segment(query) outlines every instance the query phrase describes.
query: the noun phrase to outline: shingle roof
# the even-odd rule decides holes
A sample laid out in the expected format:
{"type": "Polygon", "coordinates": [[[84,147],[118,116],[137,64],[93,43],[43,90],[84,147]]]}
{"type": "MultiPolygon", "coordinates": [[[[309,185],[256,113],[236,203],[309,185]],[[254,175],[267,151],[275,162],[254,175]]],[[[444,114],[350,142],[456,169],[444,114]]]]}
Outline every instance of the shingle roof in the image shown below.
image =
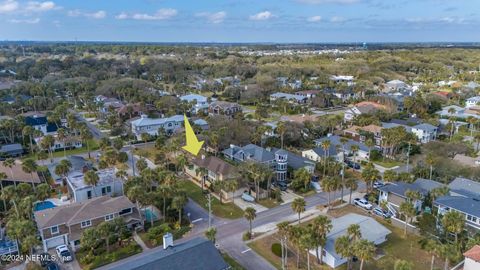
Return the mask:
{"type": "Polygon", "coordinates": [[[413,128],[421,130],[423,130],[431,132],[435,131],[437,128],[437,127],[427,123],[422,123],[424,124],[420,124],[413,127],[413,128]]]}
{"type": "Polygon", "coordinates": [[[164,118],[153,118],[143,117],[133,121],[131,123],[138,127],[141,126],[159,125],[164,124],[170,122],[183,122],[184,120],[184,116],[180,115],[175,115],[170,117],[164,118]]]}
{"type": "Polygon", "coordinates": [[[460,177],[457,177],[448,185],[449,189],[453,192],[472,197],[475,197],[480,198],[480,183],[472,180],[460,177]]]}
{"type": "Polygon", "coordinates": [[[312,161],[299,155],[292,153],[292,152],[281,149],[276,148],[272,148],[272,152],[277,153],[281,152],[282,151],[287,154],[287,158],[288,166],[295,170],[302,168],[309,165],[311,166],[315,166],[315,163],[312,161]]]}
{"type": "Polygon", "coordinates": [[[17,152],[22,152],[23,150],[23,149],[22,145],[18,144],[9,144],[7,145],[2,145],[0,148],[0,152],[8,153],[17,152]]]}
{"type": "Polygon", "coordinates": [[[394,182],[384,186],[380,187],[379,190],[395,194],[402,197],[406,197],[405,193],[409,190],[413,191],[417,191],[424,195],[425,195],[432,190],[440,187],[445,186],[438,182],[431,180],[418,178],[415,182],[411,183],[401,182],[394,182]]]}
{"type": "Polygon", "coordinates": [[[353,213],[351,213],[332,220],[332,227],[331,231],[327,235],[327,241],[325,247],[326,251],[337,259],[343,258],[335,252],[335,240],[340,237],[347,234],[348,227],[352,224],[359,224],[361,233],[363,239],[370,241],[375,241],[382,238],[391,233],[391,231],[373,219],[373,218],[353,213]]]}
{"type": "Polygon", "coordinates": [[[39,228],[46,228],[62,224],[72,225],[77,224],[83,221],[92,219],[104,216],[108,214],[116,213],[127,208],[133,208],[136,206],[125,196],[114,197],[106,196],[101,196],[81,202],[74,203],[34,212],[35,219],[39,228]]]}
{"type": "Polygon", "coordinates": [[[234,146],[233,146],[223,151],[224,155],[232,156],[236,159],[238,159],[242,160],[241,156],[240,156],[243,151],[244,155],[245,153],[246,159],[250,159],[261,163],[273,160],[275,159],[274,154],[259,146],[253,144],[249,144],[242,147],[234,146]]]}
{"type": "Polygon", "coordinates": [[[44,125],[48,123],[47,118],[46,116],[27,116],[26,118],[25,116],[25,121],[26,125],[33,126],[44,125]]]}
{"type": "Polygon", "coordinates": [[[459,196],[444,196],[436,199],[434,203],[435,204],[443,205],[456,210],[478,217],[480,217],[480,201],[477,199],[467,197],[459,196]]]}
{"type": "Polygon", "coordinates": [[[165,269],[172,270],[183,270],[187,269],[204,270],[225,270],[230,268],[212,242],[203,238],[195,238],[184,243],[178,244],[166,249],[158,249],[153,252],[143,254],[134,260],[126,260],[125,262],[104,267],[103,269],[128,270],[161,270],[165,269]]]}
{"type": "Polygon", "coordinates": [[[471,250],[466,251],[463,255],[467,258],[471,259],[477,262],[480,262],[480,245],[475,245],[475,246],[470,249],[471,250]]]}
{"type": "Polygon", "coordinates": [[[182,96],[179,98],[183,101],[191,102],[195,100],[198,102],[206,102],[208,98],[201,95],[195,94],[189,94],[187,95],[182,96]]]}
{"type": "Polygon", "coordinates": [[[214,172],[214,173],[223,175],[227,177],[236,171],[236,168],[228,163],[219,158],[212,156],[208,156],[210,157],[201,158],[203,157],[197,157],[196,159],[192,160],[192,163],[200,167],[202,167],[214,172]]]}
{"type": "Polygon", "coordinates": [[[3,163],[0,163],[0,172],[6,173],[7,179],[4,179],[4,180],[20,182],[32,183],[41,183],[41,180],[37,172],[32,173],[32,174],[24,172],[22,168],[22,164],[21,161],[16,160],[15,165],[11,168],[9,168],[3,165],[3,163]],[[13,173],[13,178],[12,176],[13,173]]]}

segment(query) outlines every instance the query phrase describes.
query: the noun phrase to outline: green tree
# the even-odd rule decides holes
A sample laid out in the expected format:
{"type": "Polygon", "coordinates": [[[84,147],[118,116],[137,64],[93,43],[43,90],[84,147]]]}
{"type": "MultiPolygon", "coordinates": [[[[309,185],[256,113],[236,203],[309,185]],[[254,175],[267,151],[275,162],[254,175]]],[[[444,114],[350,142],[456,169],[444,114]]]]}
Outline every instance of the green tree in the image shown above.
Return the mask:
{"type": "Polygon", "coordinates": [[[296,170],[294,173],[294,179],[293,181],[303,184],[305,192],[308,190],[310,183],[311,179],[311,175],[310,174],[305,168],[303,168],[296,170]]]}
{"type": "Polygon", "coordinates": [[[412,202],[406,201],[404,202],[402,202],[399,208],[399,212],[400,212],[405,216],[404,227],[404,236],[408,235],[407,234],[407,226],[411,218],[415,216],[416,214],[416,210],[412,202]]]}
{"type": "Polygon", "coordinates": [[[442,221],[442,226],[450,233],[454,234],[455,236],[455,243],[458,244],[458,235],[464,230],[465,222],[465,217],[462,213],[454,211],[448,211],[442,218],[441,223],[442,221]]]}
{"type": "Polygon", "coordinates": [[[314,235],[316,242],[316,251],[317,263],[319,264],[323,264],[323,254],[323,248],[326,243],[327,238],[327,234],[331,231],[332,227],[331,220],[326,216],[319,216],[314,219],[314,220],[312,224],[313,235],[314,235]],[[322,251],[319,255],[319,250],[322,251]]]}
{"type": "Polygon", "coordinates": [[[50,197],[50,194],[51,190],[50,185],[46,184],[47,183],[42,183],[37,186],[36,192],[36,196],[38,200],[43,201],[50,197]]]}
{"type": "Polygon", "coordinates": [[[86,125],[80,129],[80,135],[81,139],[86,145],[88,153],[88,158],[91,159],[91,157],[90,146],[89,141],[93,139],[93,137],[90,131],[86,125]]]}
{"type": "Polygon", "coordinates": [[[97,173],[95,171],[89,170],[91,171],[87,171],[84,175],[84,182],[88,185],[94,186],[93,187],[93,188],[95,196],[97,195],[96,192],[96,187],[99,181],[99,177],[97,173]]]}
{"type": "Polygon", "coordinates": [[[375,254],[376,249],[374,243],[364,239],[362,239],[355,243],[354,247],[353,248],[355,256],[360,260],[360,270],[362,270],[364,265],[364,262],[367,261],[372,260],[375,254]]]}
{"type": "Polygon", "coordinates": [[[112,236],[114,233],[115,226],[114,225],[112,222],[105,221],[105,222],[100,223],[96,228],[99,237],[104,240],[106,245],[106,250],[108,254],[110,251],[110,240],[112,236]]]}
{"type": "Polygon", "coordinates": [[[347,259],[347,270],[350,270],[351,266],[350,267],[351,259],[352,255],[353,257],[353,252],[352,247],[349,236],[348,235],[344,235],[339,237],[335,240],[334,249],[335,247],[335,252],[341,256],[347,259]]]}
{"type": "Polygon", "coordinates": [[[362,178],[365,182],[367,186],[367,189],[370,191],[372,188],[373,183],[379,178],[379,171],[374,167],[373,163],[369,162],[363,169],[361,173],[361,176],[362,178]]]}
{"type": "Polygon", "coordinates": [[[304,250],[305,250],[307,258],[307,269],[310,270],[310,250],[316,247],[316,241],[314,236],[311,230],[308,227],[302,230],[304,231],[302,234],[299,241],[300,247],[304,250]]]}
{"type": "Polygon", "coordinates": [[[330,140],[327,139],[321,142],[321,148],[323,149],[324,153],[323,163],[324,163],[323,173],[323,177],[325,177],[327,164],[328,163],[327,158],[328,151],[330,147],[331,143],[330,140]]]}
{"type": "Polygon", "coordinates": [[[411,270],[413,266],[413,264],[407,261],[403,260],[396,260],[394,266],[394,270],[411,270]]]}
{"type": "Polygon", "coordinates": [[[350,190],[349,195],[349,204],[351,204],[352,199],[352,195],[353,191],[357,189],[358,187],[358,182],[354,177],[347,179],[345,184],[348,189],[350,190]]]}
{"type": "Polygon", "coordinates": [[[176,196],[175,196],[172,201],[172,207],[178,211],[179,213],[179,226],[181,226],[182,218],[182,210],[188,201],[188,199],[184,194],[180,194],[176,196]]]}
{"type": "Polygon", "coordinates": [[[213,242],[215,245],[216,239],[216,235],[217,231],[215,227],[212,227],[208,228],[205,232],[205,237],[209,240],[213,242]]]}
{"type": "Polygon", "coordinates": [[[245,218],[249,223],[249,233],[250,239],[252,236],[252,223],[253,221],[256,217],[256,211],[255,209],[251,207],[247,207],[244,212],[244,216],[245,218]]]}
{"type": "Polygon", "coordinates": [[[67,146],[66,145],[66,141],[68,137],[68,135],[67,131],[63,128],[59,128],[57,131],[57,136],[58,140],[59,140],[63,142],[63,147],[64,157],[66,157],[66,150],[67,146]]]}
{"type": "Polygon", "coordinates": [[[32,182],[31,183],[34,190],[35,190],[34,179],[33,174],[36,173],[37,169],[37,165],[35,161],[33,159],[29,158],[25,159],[24,159],[22,163],[22,170],[26,173],[30,174],[32,178],[32,182]]]}
{"type": "Polygon", "coordinates": [[[304,199],[302,198],[295,198],[291,204],[291,207],[294,212],[298,214],[298,222],[300,225],[300,216],[305,210],[306,203],[304,199]]]}

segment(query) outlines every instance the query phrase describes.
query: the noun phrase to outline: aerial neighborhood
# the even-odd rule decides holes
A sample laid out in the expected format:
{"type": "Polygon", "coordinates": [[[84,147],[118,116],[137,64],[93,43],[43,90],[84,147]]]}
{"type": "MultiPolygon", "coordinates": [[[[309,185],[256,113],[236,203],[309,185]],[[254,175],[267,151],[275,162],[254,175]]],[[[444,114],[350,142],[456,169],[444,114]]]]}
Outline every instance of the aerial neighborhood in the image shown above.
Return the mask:
{"type": "Polygon", "coordinates": [[[18,269],[257,269],[480,269],[480,96],[478,51],[465,49],[423,48],[411,50],[351,48],[343,50],[319,48],[311,51],[286,51],[277,46],[231,47],[124,45],[29,44],[21,52],[13,46],[0,46],[0,120],[0,243],[1,267],[18,269]],[[39,255],[39,260],[12,260],[21,255],[39,255]],[[192,140],[199,145],[197,154],[189,150],[192,140]]]}

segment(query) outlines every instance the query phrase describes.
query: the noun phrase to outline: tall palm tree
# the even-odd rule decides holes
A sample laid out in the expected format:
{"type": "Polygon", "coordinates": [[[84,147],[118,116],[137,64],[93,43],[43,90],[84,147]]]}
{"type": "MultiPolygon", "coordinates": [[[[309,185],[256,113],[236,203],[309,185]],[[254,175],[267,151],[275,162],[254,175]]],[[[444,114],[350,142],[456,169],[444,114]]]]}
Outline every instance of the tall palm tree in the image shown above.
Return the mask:
{"type": "Polygon", "coordinates": [[[208,170],[206,168],[202,167],[198,167],[195,171],[196,175],[200,178],[201,182],[201,186],[202,192],[203,193],[205,185],[205,177],[207,176],[208,170]]]}
{"type": "Polygon", "coordinates": [[[298,214],[298,222],[300,225],[300,221],[301,213],[303,213],[305,210],[306,203],[304,199],[305,198],[298,197],[300,198],[295,198],[291,204],[291,207],[294,212],[298,214]]]}
{"type": "Polygon", "coordinates": [[[172,207],[178,211],[179,213],[179,225],[181,228],[182,216],[182,210],[188,201],[188,199],[184,194],[180,194],[180,195],[175,196],[172,201],[172,207]]]}
{"type": "Polygon", "coordinates": [[[360,270],[363,270],[364,262],[367,261],[372,260],[375,254],[376,249],[374,243],[364,239],[362,239],[355,243],[354,250],[355,256],[361,261],[360,266],[360,270]]]}
{"type": "Polygon", "coordinates": [[[360,230],[360,226],[357,224],[351,224],[347,229],[347,234],[351,240],[352,242],[356,242],[360,240],[362,237],[361,231],[360,230]]]}
{"type": "Polygon", "coordinates": [[[400,212],[405,216],[404,229],[404,236],[408,235],[407,234],[407,226],[410,219],[411,218],[415,216],[416,212],[416,210],[413,205],[412,202],[406,201],[400,204],[399,211],[400,212]]]}
{"type": "Polygon", "coordinates": [[[50,161],[53,162],[53,147],[55,143],[55,140],[53,136],[51,135],[45,135],[40,142],[40,144],[43,150],[47,150],[47,153],[48,151],[50,157],[50,161]]]}
{"type": "Polygon", "coordinates": [[[38,167],[36,163],[33,159],[29,158],[26,159],[22,161],[22,169],[25,173],[29,173],[31,175],[32,179],[31,183],[34,190],[35,190],[35,187],[33,177],[33,172],[34,174],[37,170],[37,166],[38,167]]]}
{"type": "MultiPolygon", "coordinates": [[[[2,192],[4,188],[3,185],[3,180],[7,179],[7,175],[3,172],[0,172],[0,184],[2,192]]],[[[3,197],[2,199],[3,201],[3,211],[6,212],[7,210],[6,201],[3,197]]]]}
{"type": "Polygon", "coordinates": [[[323,161],[324,162],[323,177],[325,177],[327,162],[327,154],[331,144],[331,141],[328,139],[325,140],[321,142],[321,146],[324,152],[324,156],[323,161]]]}
{"type": "Polygon", "coordinates": [[[323,254],[323,247],[326,243],[327,235],[331,230],[333,226],[332,227],[331,220],[326,216],[319,216],[314,219],[314,220],[312,224],[312,228],[317,241],[316,250],[317,263],[319,264],[323,264],[323,254]],[[319,248],[321,252],[319,253],[319,248]]]}
{"type": "Polygon", "coordinates": [[[19,212],[19,211],[17,206],[18,194],[15,187],[10,185],[11,186],[9,186],[2,188],[1,195],[2,200],[7,201],[13,205],[16,213],[18,217],[20,215],[19,212]]]}
{"type": "Polygon", "coordinates": [[[89,185],[93,186],[93,190],[96,197],[96,187],[99,181],[99,177],[97,173],[95,171],[89,170],[91,171],[87,171],[84,175],[84,182],[88,185],[89,185]]]}
{"type": "Polygon", "coordinates": [[[453,211],[448,211],[443,217],[441,221],[442,221],[442,226],[449,232],[455,235],[455,243],[458,244],[458,235],[464,230],[465,222],[465,216],[459,212],[453,211]]]}
{"type": "Polygon", "coordinates": [[[429,165],[429,179],[432,180],[433,172],[433,167],[436,161],[436,160],[433,154],[432,153],[428,153],[425,159],[426,164],[429,165]]]}
{"type": "Polygon", "coordinates": [[[89,141],[93,138],[92,134],[88,128],[87,126],[83,126],[80,130],[80,135],[81,139],[86,145],[88,153],[88,158],[91,159],[91,155],[89,141]]]}
{"type": "Polygon", "coordinates": [[[282,269],[286,269],[286,266],[288,263],[287,259],[288,255],[288,245],[287,243],[290,226],[288,220],[277,224],[278,233],[280,237],[281,248],[282,254],[282,269]]]}
{"type": "Polygon", "coordinates": [[[341,137],[340,140],[342,147],[342,168],[341,179],[342,185],[341,194],[342,200],[343,200],[345,184],[345,145],[348,141],[348,139],[343,137],[341,137]]]}
{"type": "Polygon", "coordinates": [[[251,207],[247,207],[244,212],[244,216],[245,218],[249,223],[249,233],[250,239],[252,236],[252,223],[253,221],[256,217],[256,211],[255,209],[251,207]]]}
{"type": "Polygon", "coordinates": [[[43,201],[50,197],[50,195],[51,189],[49,184],[44,183],[37,185],[36,195],[37,199],[41,201],[43,201]]]}
{"type": "Polygon", "coordinates": [[[351,265],[350,267],[351,258],[353,254],[352,247],[350,239],[348,235],[343,235],[336,239],[334,244],[335,252],[341,256],[347,259],[347,270],[350,270],[351,265]]]}
{"type": "Polygon", "coordinates": [[[306,251],[307,261],[307,269],[309,270],[311,269],[310,264],[310,250],[316,247],[316,241],[314,236],[310,229],[307,227],[307,228],[302,230],[304,231],[300,238],[300,240],[299,242],[301,247],[306,251]]]}
{"type": "Polygon", "coordinates": [[[353,162],[356,163],[356,157],[359,150],[359,146],[357,145],[352,145],[351,148],[351,150],[353,154],[353,162]]]}
{"type": "Polygon", "coordinates": [[[63,128],[59,128],[57,131],[57,136],[59,140],[63,142],[63,147],[64,157],[66,157],[66,141],[68,137],[67,131],[63,128]]]}
{"type": "Polygon", "coordinates": [[[351,204],[352,199],[352,195],[353,191],[357,189],[358,187],[358,182],[354,177],[347,179],[345,184],[346,186],[349,190],[349,204],[351,204]]]}
{"type": "Polygon", "coordinates": [[[432,270],[434,269],[435,259],[440,250],[440,246],[441,247],[439,243],[436,239],[429,238],[425,238],[420,241],[421,248],[425,250],[432,255],[431,262],[430,270],[432,270]]]}
{"type": "MultiPolygon", "coordinates": [[[[3,161],[3,166],[8,167],[10,171],[10,175],[12,180],[14,179],[13,171],[12,169],[14,165],[15,167],[16,161],[15,163],[15,159],[11,158],[7,158],[7,159],[3,161]]],[[[15,184],[16,186],[16,182],[14,182],[15,184]]]]}
{"type": "Polygon", "coordinates": [[[284,145],[284,137],[286,130],[286,126],[284,122],[280,122],[277,124],[276,131],[280,136],[281,140],[281,149],[283,149],[284,145]]]}
{"type": "Polygon", "coordinates": [[[23,128],[22,133],[23,136],[27,136],[29,137],[30,153],[33,154],[33,140],[32,138],[33,134],[33,130],[34,130],[32,126],[27,125],[23,128]]]}
{"type": "Polygon", "coordinates": [[[165,221],[166,219],[166,211],[167,199],[171,197],[174,192],[173,193],[173,189],[170,185],[164,184],[160,184],[162,185],[158,186],[156,191],[162,199],[163,201],[163,208],[162,212],[164,219],[165,221]]]}
{"type": "Polygon", "coordinates": [[[328,209],[332,208],[331,207],[331,192],[335,190],[335,185],[333,177],[329,177],[331,176],[324,178],[321,182],[321,187],[324,192],[327,192],[328,204],[328,209]]]}

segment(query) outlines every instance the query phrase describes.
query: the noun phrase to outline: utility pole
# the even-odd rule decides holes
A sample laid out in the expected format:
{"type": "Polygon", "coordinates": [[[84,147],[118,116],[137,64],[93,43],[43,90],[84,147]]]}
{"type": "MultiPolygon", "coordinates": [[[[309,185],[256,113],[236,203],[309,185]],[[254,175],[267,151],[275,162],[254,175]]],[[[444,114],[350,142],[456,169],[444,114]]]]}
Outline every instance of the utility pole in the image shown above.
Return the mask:
{"type": "Polygon", "coordinates": [[[132,147],[132,143],[130,140],[130,148],[131,160],[132,172],[134,178],[135,176],[135,165],[133,152],[132,147]]]}
{"type": "Polygon", "coordinates": [[[208,193],[208,228],[211,228],[211,195],[212,194],[208,193]]]}
{"type": "Polygon", "coordinates": [[[408,173],[409,171],[409,162],[410,154],[411,146],[411,142],[409,141],[408,145],[407,160],[406,169],[408,173]]]}

